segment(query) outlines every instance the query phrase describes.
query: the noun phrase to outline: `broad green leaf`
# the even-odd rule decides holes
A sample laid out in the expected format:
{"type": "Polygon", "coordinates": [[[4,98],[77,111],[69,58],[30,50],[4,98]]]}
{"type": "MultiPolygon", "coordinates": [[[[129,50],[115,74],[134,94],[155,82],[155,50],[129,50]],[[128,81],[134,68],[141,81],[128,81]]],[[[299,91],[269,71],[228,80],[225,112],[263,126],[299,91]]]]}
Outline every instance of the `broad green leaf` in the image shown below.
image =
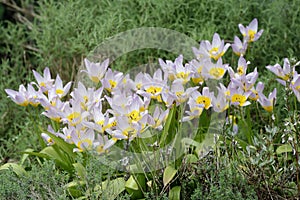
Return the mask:
{"type": "Polygon", "coordinates": [[[130,194],[132,199],[138,199],[143,197],[143,195],[142,191],[140,187],[142,187],[144,190],[146,186],[145,179],[145,177],[143,176],[136,175],[136,180],[132,174],[127,181],[125,185],[126,191],[130,194]],[[136,182],[137,180],[138,182],[138,183],[136,182]]]}
{"type": "Polygon", "coordinates": [[[77,174],[80,178],[84,180],[84,179],[86,176],[86,171],[84,166],[80,163],[74,163],[73,166],[77,174]]]}
{"type": "Polygon", "coordinates": [[[169,182],[170,184],[170,182],[174,177],[177,172],[178,171],[171,166],[167,166],[164,171],[163,176],[163,183],[165,187],[169,182]]]}
{"type": "Polygon", "coordinates": [[[180,200],[180,198],[181,186],[176,186],[172,188],[169,193],[169,199],[172,200],[180,200]]]}
{"type": "Polygon", "coordinates": [[[117,196],[125,190],[125,182],[124,178],[120,177],[122,178],[118,178],[111,180],[107,180],[103,182],[102,183],[102,199],[104,199],[113,200],[117,198],[117,196]]]}
{"type": "MultiPolygon", "coordinates": [[[[20,164],[22,166],[28,157],[30,155],[25,153],[24,154],[21,159],[20,164]]],[[[30,149],[27,149],[23,152],[32,152],[35,150],[28,148],[30,149]]]]}
{"type": "Polygon", "coordinates": [[[65,186],[70,194],[73,198],[78,198],[83,196],[83,194],[81,190],[79,188],[85,185],[86,184],[85,181],[74,181],[70,182],[66,185],[65,186]]]}
{"type": "Polygon", "coordinates": [[[139,190],[138,184],[136,182],[133,176],[131,175],[127,181],[126,182],[125,187],[133,190],[139,190]]]}
{"type": "Polygon", "coordinates": [[[27,173],[23,167],[15,163],[7,163],[1,166],[0,167],[0,171],[3,170],[5,170],[12,169],[14,173],[15,173],[19,176],[23,175],[27,175],[27,173]]]}
{"type": "Polygon", "coordinates": [[[49,156],[51,160],[52,159],[55,160],[57,164],[58,165],[65,169],[66,170],[72,171],[70,170],[72,170],[72,166],[67,161],[63,156],[62,158],[62,154],[55,149],[54,150],[53,146],[49,146],[45,148],[39,153],[44,154],[45,154],[49,156]]]}
{"type": "Polygon", "coordinates": [[[47,135],[48,135],[52,138],[56,145],[68,154],[71,158],[75,160],[76,156],[76,153],[73,152],[73,148],[76,147],[72,144],[70,144],[66,142],[61,138],[58,137],[51,133],[47,131],[46,130],[47,135]]]}
{"type": "Polygon", "coordinates": [[[289,144],[284,144],[280,146],[276,149],[276,153],[279,154],[291,152],[293,151],[292,146],[289,144]]]}

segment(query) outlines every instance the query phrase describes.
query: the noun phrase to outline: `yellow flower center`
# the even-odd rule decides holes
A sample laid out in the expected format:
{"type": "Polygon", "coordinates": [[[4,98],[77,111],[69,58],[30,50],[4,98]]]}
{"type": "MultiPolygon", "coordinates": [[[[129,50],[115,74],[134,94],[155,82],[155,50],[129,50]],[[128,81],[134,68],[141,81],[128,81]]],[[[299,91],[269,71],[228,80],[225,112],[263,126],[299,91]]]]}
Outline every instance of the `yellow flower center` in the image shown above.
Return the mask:
{"type": "Polygon", "coordinates": [[[244,67],[240,66],[237,68],[237,72],[239,75],[243,75],[245,73],[243,68],[244,67]]]}
{"type": "Polygon", "coordinates": [[[176,77],[182,79],[187,79],[187,78],[189,74],[189,73],[180,72],[176,74],[176,77]]]}
{"type": "Polygon", "coordinates": [[[140,120],[141,116],[140,118],[140,113],[136,110],[134,110],[127,115],[132,121],[136,121],[140,120]]]}
{"type": "Polygon", "coordinates": [[[256,101],[259,97],[258,92],[256,90],[252,90],[252,93],[254,93],[255,97],[253,97],[249,96],[250,99],[256,101]]]}
{"type": "Polygon", "coordinates": [[[225,52],[223,51],[218,54],[217,54],[219,50],[219,48],[217,47],[213,47],[209,52],[211,58],[215,59],[213,60],[217,60],[222,56],[223,56],[225,52]]]}
{"type": "Polygon", "coordinates": [[[162,91],[162,88],[153,86],[150,86],[147,90],[146,88],[146,92],[152,94],[153,95],[162,91]]]}
{"type": "Polygon", "coordinates": [[[62,117],[51,117],[51,118],[53,121],[60,122],[61,118],[62,117]]]}
{"type": "Polygon", "coordinates": [[[73,126],[79,123],[80,123],[81,120],[77,120],[79,121],[75,123],[73,123],[73,120],[81,117],[80,113],[78,112],[74,112],[70,114],[67,116],[67,118],[69,121],[73,126]]]}
{"type": "Polygon", "coordinates": [[[215,79],[219,79],[222,78],[225,72],[225,69],[221,68],[220,68],[214,67],[216,68],[212,68],[209,70],[209,74],[215,78],[215,79]]]}
{"type": "Polygon", "coordinates": [[[263,106],[264,109],[268,112],[272,112],[273,110],[273,106],[263,106]]]}
{"type": "Polygon", "coordinates": [[[99,78],[96,76],[90,76],[90,78],[93,82],[97,84],[98,82],[99,84],[99,78]]]}
{"type": "Polygon", "coordinates": [[[211,54],[216,54],[218,52],[219,48],[218,47],[214,47],[208,52],[211,54]]]}
{"type": "Polygon", "coordinates": [[[65,92],[61,89],[56,89],[56,94],[63,94],[65,92]]]}
{"type": "Polygon", "coordinates": [[[96,147],[97,154],[98,153],[100,154],[104,152],[103,147],[103,145],[100,145],[96,147]]]}
{"type": "Polygon", "coordinates": [[[183,91],[179,91],[175,93],[177,97],[181,97],[184,92],[183,91]]]}
{"type": "Polygon", "coordinates": [[[205,80],[201,77],[196,77],[198,78],[192,78],[193,83],[197,84],[205,82],[203,81],[205,80]]]}
{"type": "Polygon", "coordinates": [[[243,95],[239,94],[234,94],[231,99],[231,102],[234,103],[238,102],[240,106],[244,106],[242,105],[246,102],[247,98],[243,95]]]}
{"type": "Polygon", "coordinates": [[[87,147],[85,148],[88,148],[92,146],[92,141],[91,140],[86,138],[86,139],[81,140],[77,143],[77,147],[78,147],[80,151],[83,151],[83,147],[81,145],[85,143],[86,145],[87,143],[87,147]]]}
{"type": "Polygon", "coordinates": [[[278,77],[286,81],[289,80],[289,76],[287,75],[283,75],[285,76],[280,76],[278,77]]]}
{"type": "Polygon", "coordinates": [[[111,86],[112,89],[116,87],[117,83],[115,82],[117,81],[109,80],[109,82],[111,86]]]}
{"type": "Polygon", "coordinates": [[[211,103],[211,99],[209,97],[205,96],[199,96],[196,100],[197,104],[203,104],[205,109],[208,109],[210,107],[211,103]]]}
{"type": "Polygon", "coordinates": [[[104,124],[104,120],[98,120],[100,121],[96,122],[97,124],[102,126],[104,124]]]}
{"type": "Polygon", "coordinates": [[[48,143],[52,143],[53,142],[52,138],[49,137],[47,140],[48,143]]]}
{"type": "Polygon", "coordinates": [[[249,30],[248,33],[250,40],[252,43],[254,41],[254,37],[256,33],[254,30],[249,30]]]}
{"type": "Polygon", "coordinates": [[[136,88],[139,89],[140,89],[142,85],[143,84],[139,83],[137,85],[136,83],[136,88]]]}
{"type": "Polygon", "coordinates": [[[23,102],[18,104],[18,105],[23,106],[27,106],[29,103],[30,102],[26,100],[23,102]]]}

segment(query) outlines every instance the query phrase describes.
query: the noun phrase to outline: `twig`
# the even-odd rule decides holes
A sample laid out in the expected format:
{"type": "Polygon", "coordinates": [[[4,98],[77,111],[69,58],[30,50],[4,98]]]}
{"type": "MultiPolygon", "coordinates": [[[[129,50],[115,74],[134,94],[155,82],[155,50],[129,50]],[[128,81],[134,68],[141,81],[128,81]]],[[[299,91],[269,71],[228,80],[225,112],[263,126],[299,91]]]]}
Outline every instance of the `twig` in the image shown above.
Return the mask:
{"type": "Polygon", "coordinates": [[[30,11],[26,9],[19,7],[13,0],[10,4],[10,2],[6,0],[0,0],[0,4],[1,3],[9,7],[14,10],[24,14],[27,15],[29,15],[35,18],[39,19],[42,17],[38,15],[32,10],[30,10],[30,11]]]}
{"type": "Polygon", "coordinates": [[[28,50],[34,51],[35,52],[41,53],[43,52],[39,49],[29,45],[23,45],[24,48],[28,50]]]}

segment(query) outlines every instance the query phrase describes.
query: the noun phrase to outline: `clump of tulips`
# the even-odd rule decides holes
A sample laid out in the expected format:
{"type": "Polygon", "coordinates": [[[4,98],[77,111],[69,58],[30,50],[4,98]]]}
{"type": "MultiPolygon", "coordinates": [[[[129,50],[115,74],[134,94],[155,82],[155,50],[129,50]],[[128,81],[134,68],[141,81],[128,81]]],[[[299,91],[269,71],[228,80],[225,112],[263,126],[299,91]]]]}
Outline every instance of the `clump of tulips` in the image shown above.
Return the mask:
{"type": "MultiPolygon", "coordinates": [[[[249,44],[258,40],[261,36],[263,30],[258,31],[258,22],[255,18],[248,26],[238,25],[243,36],[242,40],[235,36],[233,44],[225,43],[216,32],[213,36],[212,41],[201,41],[199,48],[193,47],[195,59],[185,63],[181,54],[173,61],[159,59],[160,68],[155,71],[153,75],[140,72],[135,77],[131,77],[127,74],[109,68],[109,59],[99,62],[92,62],[87,59],[83,60],[87,70],[82,71],[95,83],[95,87],[87,87],[80,81],[71,93],[71,81],[64,86],[59,74],[55,79],[51,76],[49,68],[45,68],[43,75],[33,71],[36,82],[29,83],[26,87],[20,84],[19,91],[9,89],[5,90],[11,100],[22,106],[42,106],[45,111],[41,113],[60,126],[49,126],[46,133],[42,133],[42,137],[49,146],[55,142],[47,132],[60,138],[67,143],[76,145],[72,151],[77,152],[93,150],[100,154],[106,152],[119,141],[124,140],[129,142],[142,135],[148,129],[163,130],[171,109],[185,104],[189,107],[178,121],[182,123],[199,118],[204,110],[210,109],[219,113],[226,112],[229,108],[246,107],[257,101],[267,112],[273,112],[276,99],[276,87],[268,96],[264,95],[264,83],[256,81],[259,74],[257,68],[250,72],[246,71],[250,62],[244,58],[249,44]],[[237,67],[223,63],[222,57],[230,47],[238,57],[237,67]],[[220,82],[217,87],[217,91],[213,92],[205,82],[212,79],[221,81],[227,72],[230,77],[230,82],[225,85],[220,82]],[[70,91],[69,99],[65,98],[70,91]]],[[[300,102],[300,76],[292,65],[285,58],[283,68],[278,64],[266,67],[278,76],[278,81],[282,84],[291,88],[300,102]]],[[[233,120],[226,120],[235,125],[233,130],[239,131],[233,120]]]]}

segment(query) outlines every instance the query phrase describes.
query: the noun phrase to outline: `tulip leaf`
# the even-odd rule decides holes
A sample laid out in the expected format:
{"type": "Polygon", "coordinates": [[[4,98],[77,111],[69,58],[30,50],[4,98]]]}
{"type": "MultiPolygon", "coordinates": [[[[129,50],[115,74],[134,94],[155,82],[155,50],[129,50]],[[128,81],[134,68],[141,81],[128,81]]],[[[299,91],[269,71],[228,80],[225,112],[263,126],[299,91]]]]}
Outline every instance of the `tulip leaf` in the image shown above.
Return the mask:
{"type": "Polygon", "coordinates": [[[239,132],[241,135],[245,135],[247,139],[247,141],[243,141],[248,143],[248,145],[253,145],[253,133],[251,129],[251,125],[244,119],[240,119],[238,122],[239,132]]]}
{"type": "Polygon", "coordinates": [[[163,176],[163,182],[164,186],[165,186],[170,183],[170,182],[174,177],[177,172],[178,171],[171,166],[167,166],[164,171],[163,176]]]}
{"type": "Polygon", "coordinates": [[[73,166],[78,176],[79,176],[83,181],[86,176],[86,171],[84,166],[80,163],[74,163],[73,166]]]}
{"type": "Polygon", "coordinates": [[[277,154],[288,153],[293,151],[292,146],[289,144],[284,144],[280,146],[276,149],[276,152],[277,154]]]}
{"type": "Polygon", "coordinates": [[[71,164],[65,161],[68,161],[62,156],[61,152],[60,152],[52,147],[53,146],[49,146],[45,148],[39,153],[44,154],[45,154],[51,158],[49,159],[52,159],[56,161],[56,165],[57,164],[63,168],[70,171],[73,168],[69,165],[71,164]]]}
{"type": "Polygon", "coordinates": [[[43,131],[47,133],[59,148],[60,148],[65,152],[66,152],[68,156],[70,156],[74,161],[76,157],[76,153],[73,152],[73,148],[76,147],[72,144],[70,144],[66,142],[61,138],[58,137],[51,133],[47,131],[43,131]]]}
{"type": "Polygon", "coordinates": [[[126,191],[130,194],[132,199],[139,199],[143,197],[143,194],[142,189],[145,190],[146,188],[146,182],[145,177],[144,175],[134,174],[136,175],[131,175],[128,180],[127,180],[125,185],[126,191]]]}
{"type": "Polygon", "coordinates": [[[181,186],[176,186],[172,188],[169,193],[169,199],[172,200],[180,200],[180,198],[181,186]]]}
{"type": "Polygon", "coordinates": [[[19,176],[23,175],[27,175],[27,173],[23,167],[15,163],[7,163],[1,166],[0,167],[0,171],[3,170],[7,170],[12,169],[14,173],[18,175],[19,176]]]}
{"type": "Polygon", "coordinates": [[[189,154],[185,156],[186,163],[196,163],[198,160],[198,158],[193,154],[189,154]]]}
{"type": "Polygon", "coordinates": [[[38,152],[34,152],[24,151],[26,152],[21,152],[21,153],[30,155],[35,156],[46,159],[51,159],[51,156],[47,155],[43,153],[38,152]]]}
{"type": "Polygon", "coordinates": [[[79,188],[85,185],[86,184],[85,181],[73,181],[71,182],[70,182],[65,186],[70,194],[73,198],[78,198],[82,196],[83,194],[81,190],[79,188]]]}
{"type": "Polygon", "coordinates": [[[125,187],[133,190],[139,190],[138,184],[136,182],[133,176],[131,175],[127,181],[126,182],[125,187]]]}
{"type": "Polygon", "coordinates": [[[112,180],[107,180],[103,182],[102,183],[102,199],[104,199],[113,200],[117,198],[117,196],[125,190],[125,182],[124,178],[120,177],[112,180]]]}
{"type": "Polygon", "coordinates": [[[174,112],[176,108],[177,107],[172,107],[174,108],[170,109],[166,122],[164,126],[164,129],[163,129],[159,144],[161,146],[162,146],[166,143],[167,137],[169,133],[170,126],[174,116],[173,116],[175,112],[174,112]]]}
{"type": "MultiPolygon", "coordinates": [[[[28,158],[29,154],[25,153],[24,154],[21,159],[20,164],[21,165],[23,165],[27,158],[28,158]]],[[[26,149],[25,152],[32,152],[35,150],[28,148],[30,149],[26,149]]]]}

